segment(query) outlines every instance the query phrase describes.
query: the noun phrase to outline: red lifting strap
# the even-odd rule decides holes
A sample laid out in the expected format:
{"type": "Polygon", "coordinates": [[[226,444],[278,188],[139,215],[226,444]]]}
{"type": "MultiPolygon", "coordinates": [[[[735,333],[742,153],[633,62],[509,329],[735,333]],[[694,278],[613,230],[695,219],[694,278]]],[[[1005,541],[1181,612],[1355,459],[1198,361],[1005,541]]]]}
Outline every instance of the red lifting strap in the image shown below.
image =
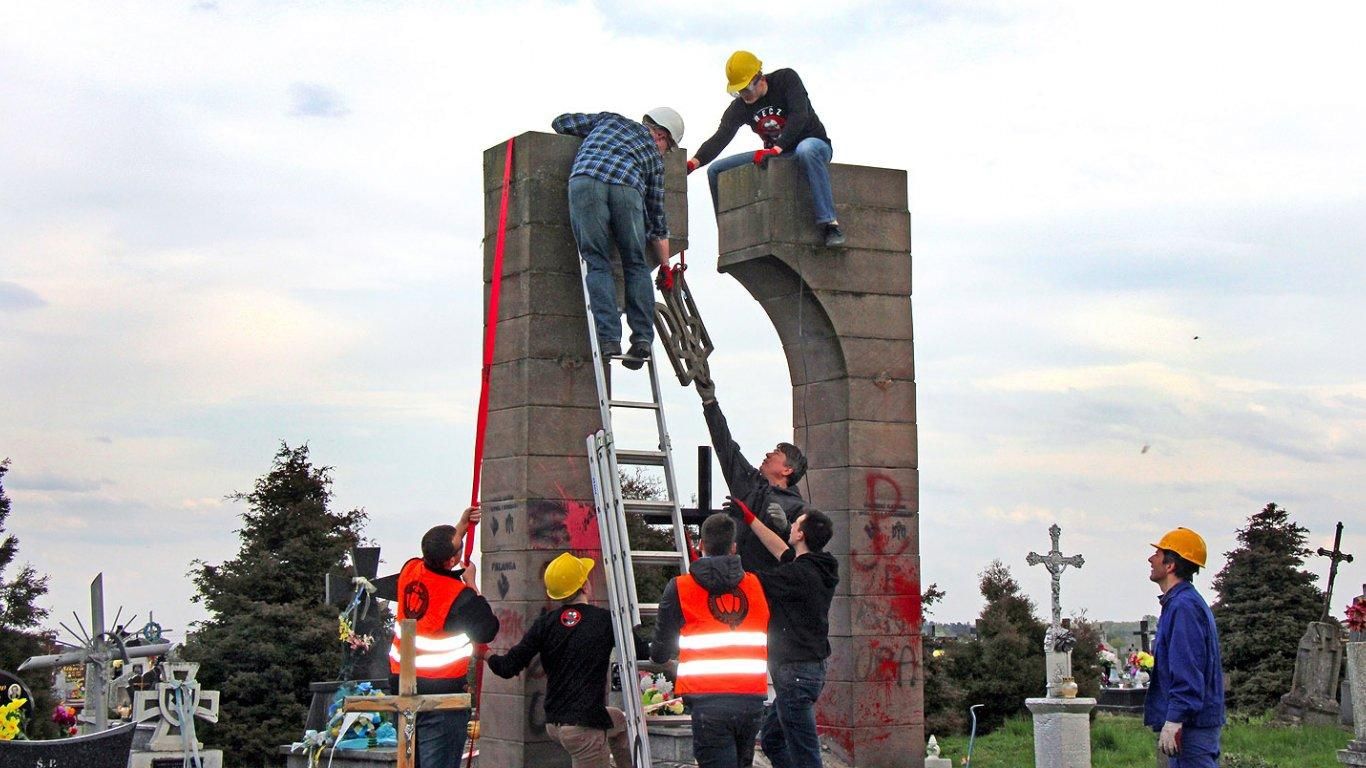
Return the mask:
{"type": "MultiPolygon", "coordinates": [[[[508,215],[510,183],[513,159],[514,139],[507,140],[494,259],[492,267],[492,279],[483,348],[483,361],[473,462],[471,506],[479,504],[482,461],[484,448],[490,396],[490,378],[494,355],[505,246],[506,225],[508,215]]],[[[470,525],[466,533],[463,562],[470,563],[474,547],[476,525],[470,525]]]]}

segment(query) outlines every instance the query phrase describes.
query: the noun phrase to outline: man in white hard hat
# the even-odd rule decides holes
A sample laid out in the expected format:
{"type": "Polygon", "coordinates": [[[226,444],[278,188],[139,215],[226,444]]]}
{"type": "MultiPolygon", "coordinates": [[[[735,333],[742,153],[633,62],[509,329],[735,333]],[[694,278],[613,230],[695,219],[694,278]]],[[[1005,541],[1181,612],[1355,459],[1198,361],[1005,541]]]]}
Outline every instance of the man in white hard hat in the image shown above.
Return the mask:
{"type": "MultiPolygon", "coordinates": [[[[520,641],[505,654],[490,655],[487,660],[490,669],[502,678],[511,678],[524,671],[539,654],[548,679],[544,705],[547,734],[570,753],[573,768],[609,768],[613,757],[618,768],[631,768],[631,756],[622,709],[604,706],[609,663],[616,642],[608,610],[590,604],[593,592],[589,576],[595,561],[564,552],[548,564],[544,576],[547,596],[562,603],[559,608],[543,612],[520,641]]],[[[636,638],[636,658],[648,657],[648,644],[636,638]]]]}
{"type": "Polygon", "coordinates": [[[1154,545],[1155,551],[1149,558],[1151,580],[1161,588],[1161,612],[1153,648],[1154,666],[1145,700],[1144,723],[1159,732],[1158,750],[1167,757],[1170,768],[1216,768],[1219,762],[1221,729],[1225,721],[1224,690],[1218,634],[1212,612],[1204,599],[1195,589],[1190,580],[1206,564],[1207,548],[1203,538],[1188,528],[1170,530],[1154,545]]]}
{"type": "Polygon", "coordinates": [[[575,158],[568,187],[571,224],[581,258],[587,263],[587,287],[601,353],[605,361],[622,355],[622,328],[611,265],[614,244],[620,255],[624,275],[627,323],[631,331],[630,346],[622,365],[639,370],[652,352],[654,300],[646,253],[648,240],[655,265],[667,264],[670,254],[666,216],[663,155],[677,147],[684,130],[682,118],[673,108],[661,107],[648,111],[640,123],[612,112],[562,114],[551,123],[555,132],[584,138],[575,158]]]}
{"type": "Polygon", "coordinates": [[[812,106],[803,82],[794,70],[784,68],[765,73],[760,60],[751,51],[734,51],[726,63],[727,91],[734,99],[725,111],[715,134],[701,145],[687,167],[689,172],[714,161],[730,142],[742,125],[748,125],[762,140],[764,149],[723,158],[708,167],[708,179],[715,208],[717,204],[719,175],[724,171],[750,163],[762,166],[772,155],[794,156],[806,177],[811,191],[816,223],[821,230],[826,246],[842,246],[845,242],[845,235],[836,215],[828,168],[832,155],[832,145],[825,128],[812,106]]]}

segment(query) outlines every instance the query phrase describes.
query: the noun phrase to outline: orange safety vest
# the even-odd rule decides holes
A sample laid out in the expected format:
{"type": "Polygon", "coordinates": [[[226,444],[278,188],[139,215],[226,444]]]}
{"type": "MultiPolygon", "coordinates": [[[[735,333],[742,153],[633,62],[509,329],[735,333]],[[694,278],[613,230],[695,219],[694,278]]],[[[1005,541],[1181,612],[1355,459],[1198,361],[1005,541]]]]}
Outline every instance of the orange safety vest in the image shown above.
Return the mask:
{"type": "Polygon", "coordinates": [[[765,695],[767,691],[767,630],[770,613],[760,582],[754,574],[746,573],[735,590],[729,593],[711,594],[689,574],[676,577],[676,584],[683,620],[679,641],[679,660],[675,690],[679,694],[744,694],[765,695]]]}
{"type": "Polygon", "coordinates": [[[400,673],[401,622],[405,619],[416,620],[415,657],[416,674],[420,678],[445,679],[465,677],[473,651],[473,645],[465,633],[450,633],[445,630],[446,620],[456,599],[467,587],[460,579],[432,572],[419,557],[405,563],[398,580],[398,606],[395,633],[389,653],[391,674],[400,673]]]}

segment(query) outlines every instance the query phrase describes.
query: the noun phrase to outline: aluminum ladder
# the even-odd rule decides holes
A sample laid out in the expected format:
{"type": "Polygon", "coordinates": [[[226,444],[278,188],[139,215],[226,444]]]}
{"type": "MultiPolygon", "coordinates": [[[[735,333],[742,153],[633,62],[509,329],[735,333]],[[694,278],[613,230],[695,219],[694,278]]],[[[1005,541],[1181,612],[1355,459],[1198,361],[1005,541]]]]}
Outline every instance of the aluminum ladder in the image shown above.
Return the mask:
{"type": "MultiPolygon", "coordinates": [[[[669,434],[667,428],[654,355],[646,360],[652,398],[648,402],[612,399],[588,293],[586,262],[580,257],[581,273],[602,428],[586,440],[609,601],[620,671],[624,712],[635,768],[648,768],[652,765],[634,641],[634,627],[641,623],[641,614],[654,615],[658,610],[658,603],[640,604],[636,588],[634,565],[675,565],[681,573],[687,573],[689,562],[688,545],[682,517],[669,434]],[[612,429],[612,409],[632,409],[653,411],[658,440],[656,448],[645,450],[618,448],[612,429]],[[666,512],[672,520],[674,550],[652,551],[634,549],[628,537],[627,513],[643,513],[656,517],[666,512]],[[667,495],[664,500],[625,500],[622,496],[619,467],[623,466],[657,466],[663,469],[667,495]]],[[[623,360],[623,354],[610,359],[623,360]]]]}

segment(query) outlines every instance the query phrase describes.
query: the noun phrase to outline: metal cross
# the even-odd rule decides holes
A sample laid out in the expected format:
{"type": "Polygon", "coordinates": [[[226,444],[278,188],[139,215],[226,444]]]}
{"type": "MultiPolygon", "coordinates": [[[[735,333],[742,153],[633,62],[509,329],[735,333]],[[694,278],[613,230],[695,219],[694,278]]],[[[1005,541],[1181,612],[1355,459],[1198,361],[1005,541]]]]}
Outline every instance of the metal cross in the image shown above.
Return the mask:
{"type": "Polygon", "coordinates": [[[1061,529],[1056,523],[1048,528],[1052,543],[1052,548],[1046,556],[1042,556],[1034,552],[1030,552],[1027,557],[1027,563],[1032,566],[1043,563],[1051,575],[1052,619],[1052,627],[1059,627],[1061,623],[1060,586],[1060,575],[1069,565],[1081,568],[1084,564],[1083,556],[1079,555],[1069,556],[1064,556],[1059,549],[1061,529]]]}
{"type": "Polygon", "coordinates": [[[1321,621],[1328,621],[1331,613],[1331,606],[1334,583],[1340,562],[1353,563],[1353,555],[1344,553],[1340,549],[1341,538],[1343,529],[1343,523],[1339,521],[1336,525],[1334,548],[1330,551],[1322,547],[1317,550],[1318,555],[1330,558],[1331,563],[1325,598],[1325,603],[1321,621]]]}
{"type": "Polygon", "coordinates": [[[1140,638],[1140,650],[1144,652],[1150,652],[1149,637],[1150,637],[1149,624],[1148,620],[1144,619],[1139,621],[1139,630],[1132,633],[1140,638]]]}

